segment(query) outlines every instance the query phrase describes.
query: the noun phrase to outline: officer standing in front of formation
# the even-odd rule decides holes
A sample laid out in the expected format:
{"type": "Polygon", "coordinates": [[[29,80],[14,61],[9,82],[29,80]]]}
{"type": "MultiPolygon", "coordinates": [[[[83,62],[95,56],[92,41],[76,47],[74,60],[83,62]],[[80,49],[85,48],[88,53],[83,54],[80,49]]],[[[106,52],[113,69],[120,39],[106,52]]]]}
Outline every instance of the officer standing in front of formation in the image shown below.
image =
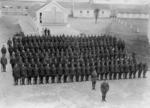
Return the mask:
{"type": "Polygon", "coordinates": [[[1,50],[2,55],[6,55],[7,51],[5,46],[4,44],[1,50]]]}
{"type": "Polygon", "coordinates": [[[16,63],[13,69],[13,73],[14,81],[14,85],[18,85],[18,81],[20,78],[20,70],[17,64],[16,63]]]}
{"type": "Polygon", "coordinates": [[[95,90],[96,83],[97,77],[97,72],[94,70],[91,75],[92,86],[92,90],[95,90]]]}
{"type": "Polygon", "coordinates": [[[1,58],[1,60],[2,72],[6,72],[7,59],[4,54],[1,58]]]}
{"type": "Polygon", "coordinates": [[[106,96],[106,95],[109,89],[109,86],[108,81],[107,83],[105,79],[104,81],[101,85],[100,87],[102,95],[102,102],[107,100],[105,100],[106,96]]]}

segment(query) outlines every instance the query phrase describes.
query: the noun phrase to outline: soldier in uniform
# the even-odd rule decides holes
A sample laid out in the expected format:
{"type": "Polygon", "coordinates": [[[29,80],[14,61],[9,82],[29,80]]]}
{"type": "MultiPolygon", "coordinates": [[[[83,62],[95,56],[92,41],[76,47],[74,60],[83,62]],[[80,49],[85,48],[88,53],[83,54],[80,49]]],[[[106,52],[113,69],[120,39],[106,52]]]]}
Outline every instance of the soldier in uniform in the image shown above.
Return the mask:
{"type": "Polygon", "coordinates": [[[124,66],[124,79],[127,79],[127,76],[129,72],[129,67],[128,63],[125,63],[124,66]]]}
{"type": "Polygon", "coordinates": [[[34,80],[34,84],[37,84],[37,79],[39,76],[39,67],[38,69],[37,64],[35,64],[35,68],[34,66],[33,71],[34,76],[33,74],[34,80]]]}
{"type": "Polygon", "coordinates": [[[105,67],[104,63],[102,63],[100,77],[101,75],[101,80],[103,80],[103,77],[106,70],[105,69],[106,65],[105,67]]]}
{"type": "Polygon", "coordinates": [[[136,78],[136,74],[138,70],[138,65],[135,61],[134,66],[135,70],[133,74],[133,78],[136,78]]]}
{"type": "Polygon", "coordinates": [[[73,79],[75,75],[75,68],[73,63],[71,63],[71,67],[69,68],[70,72],[70,79],[72,83],[73,81],[73,79]]]}
{"type": "Polygon", "coordinates": [[[107,63],[106,67],[105,65],[105,70],[106,70],[104,74],[105,74],[105,79],[107,79],[108,74],[110,70],[109,69],[109,64],[107,63]]]}
{"type": "Polygon", "coordinates": [[[42,64],[41,64],[40,68],[39,71],[40,69],[39,74],[40,80],[40,84],[43,84],[43,78],[45,74],[44,68],[42,64]]]}
{"type": "Polygon", "coordinates": [[[10,59],[10,63],[12,67],[13,69],[14,67],[14,66],[17,62],[15,55],[13,54],[11,58],[10,59]]]}
{"type": "Polygon", "coordinates": [[[138,66],[138,71],[139,69],[138,74],[138,78],[141,78],[142,70],[143,72],[143,63],[141,61],[138,66]]]}
{"type": "Polygon", "coordinates": [[[2,71],[2,72],[6,72],[7,59],[4,54],[1,58],[2,71]]]}
{"type": "Polygon", "coordinates": [[[11,46],[12,46],[12,42],[10,38],[9,39],[7,42],[8,47],[11,46]]]}
{"type": "Polygon", "coordinates": [[[97,72],[94,70],[91,75],[92,86],[92,90],[95,90],[95,88],[97,77],[97,72]]]}
{"type": "Polygon", "coordinates": [[[10,55],[11,57],[14,50],[13,46],[9,46],[8,50],[10,55]]]}
{"type": "Polygon", "coordinates": [[[119,79],[122,79],[122,73],[124,73],[124,67],[122,63],[119,65],[119,69],[118,76],[119,74],[119,79]]]}
{"type": "Polygon", "coordinates": [[[27,68],[28,82],[28,84],[32,85],[31,84],[31,79],[33,76],[33,69],[29,63],[29,66],[27,68]]]}
{"type": "Polygon", "coordinates": [[[133,74],[135,70],[135,67],[133,63],[132,64],[131,62],[130,67],[129,79],[131,79],[133,74]]]}
{"type": "Polygon", "coordinates": [[[89,63],[87,63],[86,72],[86,81],[90,80],[89,79],[90,72],[90,68],[89,63]]]}
{"type": "Polygon", "coordinates": [[[109,79],[112,80],[112,76],[114,72],[114,65],[112,63],[110,66],[109,79]]]}
{"type": "Polygon", "coordinates": [[[48,63],[46,67],[45,67],[46,79],[46,84],[50,83],[49,82],[50,72],[50,68],[48,63]]]}
{"type": "Polygon", "coordinates": [[[52,83],[54,83],[56,75],[57,75],[56,68],[54,64],[52,64],[52,69],[51,67],[52,75],[52,83]]]}
{"type": "Polygon", "coordinates": [[[143,78],[146,78],[146,73],[148,70],[148,66],[146,62],[143,66],[143,78]]]}
{"type": "Polygon", "coordinates": [[[18,81],[20,78],[20,69],[19,69],[17,64],[16,63],[13,69],[13,73],[14,81],[14,85],[18,85],[18,81]]]}
{"type": "Polygon", "coordinates": [[[83,62],[81,69],[81,74],[82,72],[81,77],[81,81],[84,81],[85,73],[85,64],[83,62]]]}
{"type": "Polygon", "coordinates": [[[62,64],[60,63],[57,70],[58,74],[58,83],[61,83],[61,79],[63,74],[63,71],[62,64]]]}
{"type": "Polygon", "coordinates": [[[77,83],[79,80],[79,76],[81,76],[81,68],[79,63],[78,62],[76,69],[76,79],[77,83]]]}
{"type": "Polygon", "coordinates": [[[64,73],[64,82],[67,82],[67,78],[69,77],[69,68],[67,63],[65,64],[64,73]]]}
{"type": "Polygon", "coordinates": [[[114,69],[114,79],[118,78],[117,77],[117,74],[119,71],[118,67],[119,69],[118,64],[115,64],[114,69]]]}
{"type": "Polygon", "coordinates": [[[105,100],[106,96],[106,95],[109,89],[109,86],[108,81],[107,83],[105,79],[104,81],[101,85],[100,87],[102,94],[102,101],[107,101],[105,100]]]}
{"type": "Polygon", "coordinates": [[[4,44],[1,50],[2,55],[6,55],[7,51],[5,46],[4,44]]]}
{"type": "Polygon", "coordinates": [[[21,69],[20,67],[21,75],[21,85],[25,85],[25,78],[27,78],[27,69],[24,65],[23,63],[21,69]]]}

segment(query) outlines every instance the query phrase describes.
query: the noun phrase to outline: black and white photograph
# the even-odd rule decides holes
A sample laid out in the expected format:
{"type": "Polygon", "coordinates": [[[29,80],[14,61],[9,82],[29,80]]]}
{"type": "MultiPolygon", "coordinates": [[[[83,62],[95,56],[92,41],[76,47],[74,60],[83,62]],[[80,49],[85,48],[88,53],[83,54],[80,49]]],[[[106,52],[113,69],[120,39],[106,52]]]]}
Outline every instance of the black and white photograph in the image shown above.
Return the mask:
{"type": "Polygon", "coordinates": [[[0,0],[0,80],[0,108],[150,108],[150,0],[0,0]]]}

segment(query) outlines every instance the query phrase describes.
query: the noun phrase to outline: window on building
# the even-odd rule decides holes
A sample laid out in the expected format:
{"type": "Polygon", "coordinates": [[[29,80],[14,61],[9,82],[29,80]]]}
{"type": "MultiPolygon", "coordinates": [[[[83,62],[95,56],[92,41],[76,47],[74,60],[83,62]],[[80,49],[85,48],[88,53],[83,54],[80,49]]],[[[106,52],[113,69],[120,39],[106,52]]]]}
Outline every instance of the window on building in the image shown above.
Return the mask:
{"type": "Polygon", "coordinates": [[[79,12],[82,13],[82,11],[79,12]]]}

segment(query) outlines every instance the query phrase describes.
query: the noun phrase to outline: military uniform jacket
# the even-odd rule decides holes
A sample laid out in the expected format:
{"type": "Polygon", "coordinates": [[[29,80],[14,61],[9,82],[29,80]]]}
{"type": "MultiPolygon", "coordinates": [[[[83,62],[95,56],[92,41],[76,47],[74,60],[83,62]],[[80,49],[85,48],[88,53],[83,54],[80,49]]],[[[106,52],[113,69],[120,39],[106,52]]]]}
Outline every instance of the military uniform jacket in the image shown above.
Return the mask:
{"type": "Polygon", "coordinates": [[[119,66],[120,72],[124,72],[124,67],[121,63],[119,66]]]}
{"type": "Polygon", "coordinates": [[[13,77],[20,78],[20,69],[18,67],[14,67],[13,70],[13,77]]]}
{"type": "Polygon", "coordinates": [[[96,82],[97,78],[97,74],[96,71],[93,71],[91,75],[91,78],[92,82],[96,82]]]}
{"type": "Polygon", "coordinates": [[[119,71],[118,67],[119,69],[118,65],[115,65],[114,72],[117,72],[115,73],[119,72],[119,71]]]}
{"type": "Polygon", "coordinates": [[[39,69],[40,68],[37,67],[33,68],[33,73],[35,77],[38,77],[39,75],[39,69]]]}
{"type": "Polygon", "coordinates": [[[33,68],[31,67],[27,67],[27,71],[28,77],[32,77],[33,75],[33,68]]]}
{"type": "Polygon", "coordinates": [[[47,67],[46,65],[45,70],[46,76],[50,76],[50,67],[47,67]]]}
{"type": "Polygon", "coordinates": [[[75,72],[75,67],[70,67],[69,71],[70,69],[70,74],[73,75],[77,74],[75,72]]]}
{"type": "Polygon", "coordinates": [[[88,65],[86,68],[86,74],[90,74],[90,67],[88,65]]]}
{"type": "Polygon", "coordinates": [[[84,65],[81,69],[82,75],[85,75],[85,67],[84,65]]]}
{"type": "Polygon", "coordinates": [[[6,52],[7,52],[5,47],[4,46],[1,50],[2,54],[6,54],[6,52]]]}
{"type": "Polygon", "coordinates": [[[42,76],[46,75],[45,74],[44,67],[40,67],[39,71],[39,75],[42,76]]]}
{"type": "Polygon", "coordinates": [[[105,94],[108,92],[109,88],[109,84],[106,82],[104,82],[102,83],[100,89],[101,87],[101,91],[104,95],[105,94]]]}
{"type": "Polygon", "coordinates": [[[76,68],[76,73],[77,75],[81,75],[81,68],[82,67],[78,66],[76,68]]]}
{"type": "Polygon", "coordinates": [[[64,73],[65,75],[69,75],[69,68],[67,67],[64,68],[64,73]]]}
{"type": "Polygon", "coordinates": [[[54,67],[51,68],[52,74],[53,75],[57,75],[56,68],[54,67]]]}
{"type": "Polygon", "coordinates": [[[100,73],[100,67],[101,69],[100,65],[97,65],[96,68],[97,73],[100,73]]]}
{"type": "Polygon", "coordinates": [[[15,64],[16,62],[16,58],[14,57],[13,56],[10,60],[11,65],[12,64],[15,64]]]}
{"type": "Polygon", "coordinates": [[[62,67],[58,67],[57,71],[58,73],[58,75],[62,75],[63,73],[63,68],[62,67]]]}
{"type": "Polygon", "coordinates": [[[114,65],[111,65],[110,68],[110,72],[112,72],[113,74],[114,70],[114,65]]]}
{"type": "Polygon", "coordinates": [[[6,65],[7,64],[7,60],[6,57],[2,57],[1,59],[1,63],[2,65],[6,65]]]}
{"type": "Polygon", "coordinates": [[[27,68],[25,67],[21,67],[20,72],[21,70],[21,77],[27,77],[27,68]]]}

